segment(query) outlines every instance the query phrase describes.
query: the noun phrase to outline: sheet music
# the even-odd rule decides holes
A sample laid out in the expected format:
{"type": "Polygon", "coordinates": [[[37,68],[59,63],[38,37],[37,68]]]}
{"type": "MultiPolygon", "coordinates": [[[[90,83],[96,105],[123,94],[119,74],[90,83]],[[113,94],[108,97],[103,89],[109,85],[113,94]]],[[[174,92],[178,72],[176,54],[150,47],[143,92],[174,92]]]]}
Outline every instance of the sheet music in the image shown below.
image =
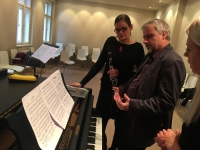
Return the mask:
{"type": "MultiPolygon", "coordinates": [[[[46,80],[42,82],[39,86],[41,90],[46,104],[50,113],[55,121],[64,129],[66,125],[70,115],[71,109],[69,110],[65,109],[68,107],[64,107],[62,100],[60,98],[60,92],[58,92],[58,91],[55,84],[54,83],[53,76],[49,76],[46,80]]],[[[62,83],[61,82],[57,84],[64,84],[62,83]]],[[[66,90],[65,92],[67,92],[66,90]]],[[[73,102],[73,99],[72,100],[73,102]]]]}
{"type": "Polygon", "coordinates": [[[54,84],[56,88],[58,94],[60,98],[61,102],[67,111],[68,111],[69,115],[74,104],[74,101],[66,89],[63,83],[63,81],[61,75],[60,70],[55,71],[52,75],[51,75],[53,79],[54,84]]]}
{"type": "Polygon", "coordinates": [[[54,55],[58,50],[59,49],[45,44],[42,44],[35,52],[32,56],[33,57],[40,60],[44,63],[46,63],[49,59],[53,57],[54,55]]]}
{"type": "Polygon", "coordinates": [[[63,129],[65,128],[71,112],[74,102],[73,100],[66,89],[62,80],[60,71],[58,70],[57,70],[44,81],[40,84],[34,89],[23,97],[22,100],[23,105],[28,119],[31,125],[37,140],[38,144],[39,145],[41,149],[47,150],[51,150],[55,149],[62,132],[62,127],[63,129]]]}
{"type": "Polygon", "coordinates": [[[55,149],[62,132],[62,129],[54,124],[53,120],[52,120],[47,107],[44,101],[43,100],[43,96],[41,91],[39,87],[37,87],[34,89],[22,98],[23,106],[26,113],[28,119],[31,125],[37,140],[38,144],[42,150],[51,150],[55,149]]]}

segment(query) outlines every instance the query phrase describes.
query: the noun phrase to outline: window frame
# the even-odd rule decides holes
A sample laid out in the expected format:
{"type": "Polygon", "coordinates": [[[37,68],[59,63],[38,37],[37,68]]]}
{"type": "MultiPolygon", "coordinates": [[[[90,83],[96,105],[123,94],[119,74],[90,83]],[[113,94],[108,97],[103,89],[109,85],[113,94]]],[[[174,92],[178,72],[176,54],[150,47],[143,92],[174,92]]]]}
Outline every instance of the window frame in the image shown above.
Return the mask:
{"type": "Polygon", "coordinates": [[[31,14],[31,0],[29,0],[30,4],[30,7],[27,6],[18,2],[18,8],[17,23],[16,39],[16,45],[27,45],[31,44],[31,19],[32,19],[31,14]],[[19,19],[20,15],[19,17],[19,8],[23,9],[22,10],[22,17],[21,24],[22,26],[20,31],[21,33],[21,39],[19,43],[18,39],[18,36],[19,32],[18,34],[19,19]],[[28,41],[25,41],[25,37],[24,32],[25,34],[26,17],[26,13],[27,9],[29,13],[28,22],[29,25],[27,35],[28,33],[28,41]]]}
{"type": "Polygon", "coordinates": [[[44,21],[43,36],[43,42],[50,43],[51,39],[52,27],[52,21],[53,3],[47,0],[45,3],[44,14],[44,21]],[[49,10],[47,9],[49,9],[48,5],[52,6],[51,7],[50,14],[48,14],[49,10]],[[50,21],[50,23],[47,22],[50,21]],[[48,27],[49,26],[51,27],[48,27]]]}

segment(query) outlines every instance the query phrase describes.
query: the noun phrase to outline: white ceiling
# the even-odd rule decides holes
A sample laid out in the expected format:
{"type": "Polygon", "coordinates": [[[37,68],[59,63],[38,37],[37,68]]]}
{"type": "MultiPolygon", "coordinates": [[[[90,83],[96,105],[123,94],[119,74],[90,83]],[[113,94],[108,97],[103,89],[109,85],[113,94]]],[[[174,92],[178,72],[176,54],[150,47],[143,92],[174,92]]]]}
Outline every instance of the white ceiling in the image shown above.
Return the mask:
{"type": "Polygon", "coordinates": [[[176,0],[80,0],[83,1],[98,3],[112,5],[127,7],[143,9],[151,10],[155,10],[154,11],[159,9],[168,4],[176,0]]]}

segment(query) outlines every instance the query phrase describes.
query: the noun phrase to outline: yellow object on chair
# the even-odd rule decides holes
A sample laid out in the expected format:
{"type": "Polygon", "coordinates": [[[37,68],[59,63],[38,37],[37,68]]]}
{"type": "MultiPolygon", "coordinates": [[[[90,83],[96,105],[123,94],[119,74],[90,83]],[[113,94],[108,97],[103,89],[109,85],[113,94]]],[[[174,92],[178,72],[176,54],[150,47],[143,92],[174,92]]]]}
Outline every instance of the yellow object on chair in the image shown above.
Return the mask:
{"type": "Polygon", "coordinates": [[[12,74],[14,75],[10,75],[9,78],[9,79],[16,80],[30,81],[35,81],[38,79],[33,75],[24,75],[12,74]]]}

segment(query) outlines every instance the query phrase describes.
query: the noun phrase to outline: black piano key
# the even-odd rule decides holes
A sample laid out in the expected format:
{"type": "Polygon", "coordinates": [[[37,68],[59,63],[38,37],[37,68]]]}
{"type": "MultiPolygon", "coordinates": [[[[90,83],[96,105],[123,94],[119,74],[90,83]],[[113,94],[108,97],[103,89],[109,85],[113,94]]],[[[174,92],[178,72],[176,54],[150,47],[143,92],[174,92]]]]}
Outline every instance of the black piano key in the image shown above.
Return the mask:
{"type": "Polygon", "coordinates": [[[88,139],[88,143],[95,143],[95,139],[88,139]]]}
{"type": "Polygon", "coordinates": [[[91,118],[90,122],[91,121],[92,122],[96,122],[97,119],[95,118],[91,118]]]}
{"type": "Polygon", "coordinates": [[[89,132],[88,136],[89,135],[90,136],[94,136],[97,135],[93,132],[89,132]]]}
{"type": "Polygon", "coordinates": [[[96,126],[96,123],[92,122],[89,124],[92,126],[96,126]]]}
{"type": "Polygon", "coordinates": [[[90,131],[96,131],[96,127],[91,127],[90,125],[89,130],[90,131]]]}
{"type": "Polygon", "coordinates": [[[95,148],[95,146],[93,145],[87,145],[87,147],[86,145],[87,149],[91,149],[94,150],[95,148]]]}

